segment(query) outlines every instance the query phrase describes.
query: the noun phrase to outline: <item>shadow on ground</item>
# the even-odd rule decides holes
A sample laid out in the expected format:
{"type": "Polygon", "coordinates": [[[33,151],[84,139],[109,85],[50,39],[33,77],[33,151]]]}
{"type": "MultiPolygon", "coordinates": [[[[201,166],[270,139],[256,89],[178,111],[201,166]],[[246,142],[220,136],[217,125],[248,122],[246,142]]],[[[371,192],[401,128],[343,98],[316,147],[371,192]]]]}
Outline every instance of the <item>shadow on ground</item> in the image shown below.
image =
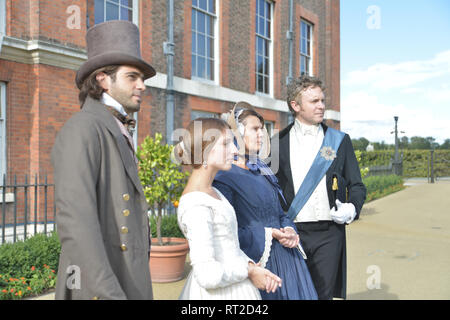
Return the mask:
{"type": "Polygon", "coordinates": [[[178,300],[179,296],[181,292],[185,282],[192,268],[190,263],[188,259],[186,260],[183,276],[181,280],[175,282],[165,283],[158,283],[154,282],[152,283],[154,299],[157,300],[178,300]]]}
{"type": "Polygon", "coordinates": [[[387,284],[383,283],[380,285],[380,289],[373,289],[361,292],[354,293],[347,296],[347,300],[399,300],[399,299],[398,295],[389,292],[389,287],[387,284]]]}

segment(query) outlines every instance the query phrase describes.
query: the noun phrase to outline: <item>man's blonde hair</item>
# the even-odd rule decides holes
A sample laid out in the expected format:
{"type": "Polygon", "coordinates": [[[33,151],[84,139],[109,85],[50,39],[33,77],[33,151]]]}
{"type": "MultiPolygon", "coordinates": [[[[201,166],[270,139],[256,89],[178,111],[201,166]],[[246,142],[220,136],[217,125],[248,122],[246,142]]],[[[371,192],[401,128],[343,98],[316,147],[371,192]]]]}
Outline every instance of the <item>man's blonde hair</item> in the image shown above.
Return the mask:
{"type": "Polygon", "coordinates": [[[298,96],[305,90],[309,88],[313,88],[318,87],[323,91],[325,90],[321,80],[315,77],[306,75],[302,75],[301,77],[293,79],[290,83],[287,88],[287,102],[289,109],[294,115],[296,114],[295,110],[291,108],[291,101],[295,101],[299,104],[301,104],[301,99],[298,99],[298,96]]]}

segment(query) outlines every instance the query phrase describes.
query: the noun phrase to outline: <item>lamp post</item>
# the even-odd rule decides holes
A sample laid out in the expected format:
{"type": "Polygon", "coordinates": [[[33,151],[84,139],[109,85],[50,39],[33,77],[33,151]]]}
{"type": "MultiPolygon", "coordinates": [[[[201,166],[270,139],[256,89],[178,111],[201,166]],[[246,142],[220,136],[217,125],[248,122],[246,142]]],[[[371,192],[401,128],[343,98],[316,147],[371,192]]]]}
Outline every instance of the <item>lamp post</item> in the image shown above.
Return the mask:
{"type": "Polygon", "coordinates": [[[399,150],[398,131],[398,127],[397,125],[399,117],[398,116],[394,116],[395,126],[394,132],[395,134],[395,148],[394,159],[393,164],[394,174],[398,175],[402,175],[402,162],[399,155],[399,150]]]}
{"type": "Polygon", "coordinates": [[[398,116],[394,116],[395,126],[395,153],[394,158],[396,162],[399,160],[398,147],[399,143],[398,142],[398,125],[397,127],[398,120],[398,116]]]}

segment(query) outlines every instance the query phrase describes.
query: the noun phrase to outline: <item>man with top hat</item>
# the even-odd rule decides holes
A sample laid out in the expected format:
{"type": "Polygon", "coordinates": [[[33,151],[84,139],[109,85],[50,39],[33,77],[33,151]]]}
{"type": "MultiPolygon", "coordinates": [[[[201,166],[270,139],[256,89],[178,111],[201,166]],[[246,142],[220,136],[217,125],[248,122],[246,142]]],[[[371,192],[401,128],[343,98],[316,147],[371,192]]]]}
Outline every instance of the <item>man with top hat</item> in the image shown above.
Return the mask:
{"type": "Polygon", "coordinates": [[[147,63],[141,59],[138,28],[132,22],[115,20],[98,24],[88,30],[86,38],[88,59],[79,69],[76,76],[76,85],[80,89],[79,98],[82,109],[69,119],[58,134],[52,152],[52,162],[54,170],[56,206],[58,210],[56,220],[61,248],[55,299],[153,299],[149,265],[150,240],[146,201],[138,175],[136,158],[132,140],[133,113],[138,112],[145,88],[144,80],[155,75],[155,70],[147,63]]]}
{"type": "Polygon", "coordinates": [[[272,144],[279,143],[279,169],[276,174],[286,202],[281,202],[286,213],[294,222],[299,232],[301,242],[307,257],[306,262],[316,289],[319,299],[346,298],[346,245],[345,226],[358,218],[366,196],[366,188],[362,182],[359,168],[349,135],[326,126],[323,122],[325,109],[322,82],[317,78],[304,75],[289,84],[287,92],[287,103],[296,120],[274,137],[272,144]]]}

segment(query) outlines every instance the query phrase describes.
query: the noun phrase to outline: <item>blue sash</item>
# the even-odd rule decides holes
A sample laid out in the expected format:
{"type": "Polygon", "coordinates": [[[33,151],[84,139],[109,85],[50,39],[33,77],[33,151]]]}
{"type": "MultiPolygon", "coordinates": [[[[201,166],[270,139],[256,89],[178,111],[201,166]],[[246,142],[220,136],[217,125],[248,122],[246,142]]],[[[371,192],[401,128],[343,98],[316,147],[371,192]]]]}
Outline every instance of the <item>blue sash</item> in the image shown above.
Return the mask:
{"type": "Polygon", "coordinates": [[[322,145],[312,164],[293,201],[292,202],[287,214],[291,220],[294,220],[297,215],[306,203],[329,168],[335,157],[338,149],[346,133],[330,128],[328,128],[324,137],[322,145]]]}

